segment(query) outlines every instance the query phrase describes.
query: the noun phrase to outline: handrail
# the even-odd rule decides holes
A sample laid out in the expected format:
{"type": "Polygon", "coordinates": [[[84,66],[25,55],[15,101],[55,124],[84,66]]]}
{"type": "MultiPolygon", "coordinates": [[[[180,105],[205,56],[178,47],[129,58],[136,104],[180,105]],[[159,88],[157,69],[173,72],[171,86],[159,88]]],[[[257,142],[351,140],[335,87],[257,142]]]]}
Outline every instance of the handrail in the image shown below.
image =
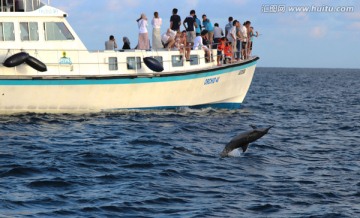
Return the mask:
{"type": "MultiPolygon", "coordinates": [[[[142,57],[149,56],[162,56],[164,60],[162,60],[165,71],[171,72],[180,71],[186,67],[195,67],[200,68],[205,67],[212,67],[216,66],[216,60],[208,62],[203,60],[206,59],[205,55],[199,55],[202,53],[197,52],[199,64],[192,65],[185,64],[185,59],[182,60],[182,65],[178,67],[172,65],[173,61],[171,56],[176,55],[180,55],[180,53],[176,54],[175,49],[170,53],[165,51],[155,50],[138,53],[132,52],[127,53],[124,58],[119,59],[125,52],[109,52],[110,55],[107,55],[106,52],[98,50],[95,55],[87,56],[91,53],[87,50],[66,50],[66,52],[59,50],[45,50],[33,49],[29,50],[11,49],[0,49],[0,55],[1,59],[0,62],[4,62],[6,58],[20,51],[25,51],[41,61],[45,60],[41,57],[50,57],[48,60],[43,62],[53,71],[48,75],[85,75],[84,72],[88,73],[92,75],[108,73],[108,74],[131,73],[138,74],[145,73],[149,73],[148,70],[143,70],[138,68],[139,61],[136,57],[140,57],[140,63],[143,64],[142,57]],[[128,61],[126,61],[126,57],[135,57],[134,64],[135,69],[128,69],[127,67],[128,61]],[[116,64],[116,70],[111,70],[109,67],[109,57],[117,58],[116,62],[111,62],[112,64],[116,64]],[[61,63],[61,59],[69,57],[69,62],[61,63]],[[54,52],[50,55],[45,52],[54,52]]],[[[12,71],[3,71],[9,68],[0,67],[0,74],[5,75],[12,71]]],[[[216,53],[216,49],[211,49],[211,54],[214,59],[219,56],[216,53]]],[[[14,70],[15,75],[24,75],[16,66],[14,70]]],[[[37,75],[46,75],[46,73],[37,72],[37,75]]]]}

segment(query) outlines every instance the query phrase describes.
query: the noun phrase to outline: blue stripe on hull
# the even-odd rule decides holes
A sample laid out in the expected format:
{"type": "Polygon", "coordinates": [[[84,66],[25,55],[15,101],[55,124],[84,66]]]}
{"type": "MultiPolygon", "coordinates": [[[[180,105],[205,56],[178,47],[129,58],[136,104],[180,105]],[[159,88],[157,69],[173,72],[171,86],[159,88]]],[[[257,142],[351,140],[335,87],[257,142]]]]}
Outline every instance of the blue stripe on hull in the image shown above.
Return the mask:
{"type": "Polygon", "coordinates": [[[192,106],[189,108],[198,109],[208,108],[221,109],[239,109],[241,108],[241,104],[239,103],[219,103],[215,104],[208,104],[204,105],[192,106]]]}
{"type": "Polygon", "coordinates": [[[212,71],[201,73],[196,73],[196,72],[192,74],[178,75],[162,77],[131,78],[103,78],[95,79],[97,78],[71,79],[45,79],[46,77],[39,79],[0,79],[0,85],[5,86],[56,86],[79,85],[104,85],[127,84],[155,83],[166,82],[180,81],[187,80],[196,79],[209,77],[223,74],[232,72],[238,70],[242,70],[253,66],[257,64],[257,60],[247,64],[231,67],[223,69],[216,69],[216,68],[212,71]]]}
{"type": "Polygon", "coordinates": [[[240,103],[216,103],[214,104],[210,104],[191,106],[173,106],[155,107],[136,108],[127,109],[129,108],[117,109],[113,109],[109,111],[113,111],[130,110],[146,111],[157,110],[176,110],[185,108],[196,109],[203,109],[207,108],[220,109],[226,109],[233,110],[242,108],[240,103]]]}

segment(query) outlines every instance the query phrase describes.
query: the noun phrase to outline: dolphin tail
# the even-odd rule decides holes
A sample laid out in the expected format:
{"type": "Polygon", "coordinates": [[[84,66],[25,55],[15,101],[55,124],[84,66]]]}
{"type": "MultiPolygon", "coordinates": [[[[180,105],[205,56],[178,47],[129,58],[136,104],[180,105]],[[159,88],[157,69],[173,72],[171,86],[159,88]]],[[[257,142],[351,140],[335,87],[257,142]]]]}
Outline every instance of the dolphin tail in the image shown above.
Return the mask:
{"type": "Polygon", "coordinates": [[[246,145],[242,145],[241,147],[243,151],[243,154],[248,148],[249,144],[244,144],[246,145]]]}

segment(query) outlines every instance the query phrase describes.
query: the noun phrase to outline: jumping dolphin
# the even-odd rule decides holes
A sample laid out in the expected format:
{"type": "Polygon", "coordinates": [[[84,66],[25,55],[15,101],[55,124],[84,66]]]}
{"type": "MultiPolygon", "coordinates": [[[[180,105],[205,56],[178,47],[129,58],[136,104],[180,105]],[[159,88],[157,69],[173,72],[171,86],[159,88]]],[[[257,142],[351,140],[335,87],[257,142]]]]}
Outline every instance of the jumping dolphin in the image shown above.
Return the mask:
{"type": "Polygon", "coordinates": [[[249,145],[249,143],[251,143],[264,136],[273,126],[272,126],[268,128],[262,128],[258,129],[258,128],[254,126],[250,126],[254,129],[253,130],[242,133],[233,138],[225,147],[221,153],[221,157],[225,157],[229,155],[230,152],[241,147],[244,153],[246,151],[249,145]]]}

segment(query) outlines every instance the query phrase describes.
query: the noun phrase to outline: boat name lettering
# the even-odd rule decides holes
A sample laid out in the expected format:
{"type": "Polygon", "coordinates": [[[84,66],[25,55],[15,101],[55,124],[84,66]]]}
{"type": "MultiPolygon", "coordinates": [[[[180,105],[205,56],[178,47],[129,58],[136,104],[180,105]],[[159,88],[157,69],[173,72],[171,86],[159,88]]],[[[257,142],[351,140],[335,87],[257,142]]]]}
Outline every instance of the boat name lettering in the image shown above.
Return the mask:
{"type": "Polygon", "coordinates": [[[50,15],[59,14],[60,12],[59,10],[55,8],[47,7],[46,6],[44,7],[39,9],[38,12],[39,14],[46,15],[50,15]]]}
{"type": "Polygon", "coordinates": [[[242,70],[240,70],[238,74],[239,75],[245,74],[246,70],[244,69],[242,70]]]}
{"type": "Polygon", "coordinates": [[[220,81],[220,77],[213,77],[215,78],[211,78],[205,79],[204,84],[205,85],[209,85],[217,83],[220,81]]]}

